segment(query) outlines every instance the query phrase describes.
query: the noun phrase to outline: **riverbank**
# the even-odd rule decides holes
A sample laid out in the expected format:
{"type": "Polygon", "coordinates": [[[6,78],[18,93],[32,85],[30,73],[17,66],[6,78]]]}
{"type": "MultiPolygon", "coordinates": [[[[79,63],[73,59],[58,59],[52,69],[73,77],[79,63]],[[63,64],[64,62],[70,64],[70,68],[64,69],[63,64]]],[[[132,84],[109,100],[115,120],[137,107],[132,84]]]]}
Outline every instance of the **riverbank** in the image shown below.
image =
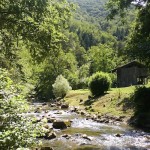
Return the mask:
{"type": "MultiPolygon", "coordinates": [[[[136,149],[146,150],[150,148],[148,142],[150,137],[149,133],[144,132],[140,130],[133,128],[127,125],[123,125],[120,120],[113,121],[114,118],[111,118],[113,122],[102,122],[102,116],[95,115],[91,115],[78,108],[69,106],[63,102],[57,102],[53,103],[35,103],[31,106],[33,108],[31,112],[27,113],[27,115],[36,117],[35,123],[39,122],[43,124],[42,128],[46,131],[45,135],[38,137],[42,142],[42,148],[38,147],[35,149],[42,150],[83,150],[92,149],[110,150],[119,149],[117,150],[127,149],[131,150],[136,149]]],[[[117,118],[120,119],[122,118],[117,118]]]]}
{"type": "Polygon", "coordinates": [[[65,102],[69,103],[69,105],[77,107],[78,105],[81,109],[85,109],[87,112],[97,114],[103,115],[106,114],[110,114],[116,116],[120,116],[125,115],[123,116],[129,117],[133,115],[133,108],[132,101],[130,98],[130,97],[134,91],[135,87],[133,86],[125,88],[114,88],[112,89],[102,96],[101,97],[93,98],[90,95],[90,91],[86,89],[84,90],[73,90],[68,93],[65,98],[65,102]]]}
{"type": "MultiPolygon", "coordinates": [[[[86,89],[84,90],[73,90],[68,93],[65,98],[64,101],[70,105],[70,106],[79,107],[79,109],[80,109],[88,113],[89,114],[93,114],[99,116],[99,118],[102,118],[103,122],[115,122],[116,120],[120,120],[120,121],[125,123],[126,124],[128,123],[132,125],[140,128],[144,130],[148,130],[149,132],[149,121],[147,121],[149,117],[146,117],[150,115],[148,114],[144,115],[143,119],[146,123],[139,126],[139,122],[140,120],[133,114],[135,114],[133,98],[130,97],[132,97],[136,87],[134,86],[129,86],[131,87],[119,88],[113,88],[109,91],[100,97],[96,97],[96,98],[91,97],[90,91],[86,89]]],[[[149,87],[149,85],[146,86],[149,87]]]]}

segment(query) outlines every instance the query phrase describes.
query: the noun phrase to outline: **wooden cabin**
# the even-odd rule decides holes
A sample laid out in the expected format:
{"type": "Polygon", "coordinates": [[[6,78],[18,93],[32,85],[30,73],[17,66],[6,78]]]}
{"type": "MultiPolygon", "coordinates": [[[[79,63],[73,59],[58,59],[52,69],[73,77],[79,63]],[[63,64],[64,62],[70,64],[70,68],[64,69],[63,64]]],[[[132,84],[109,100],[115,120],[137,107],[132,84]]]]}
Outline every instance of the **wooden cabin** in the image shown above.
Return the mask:
{"type": "Polygon", "coordinates": [[[133,61],[129,63],[122,66],[118,67],[113,70],[112,71],[112,72],[117,74],[117,86],[120,87],[125,87],[133,85],[146,84],[148,83],[148,70],[145,65],[142,64],[136,61],[133,61]]]}

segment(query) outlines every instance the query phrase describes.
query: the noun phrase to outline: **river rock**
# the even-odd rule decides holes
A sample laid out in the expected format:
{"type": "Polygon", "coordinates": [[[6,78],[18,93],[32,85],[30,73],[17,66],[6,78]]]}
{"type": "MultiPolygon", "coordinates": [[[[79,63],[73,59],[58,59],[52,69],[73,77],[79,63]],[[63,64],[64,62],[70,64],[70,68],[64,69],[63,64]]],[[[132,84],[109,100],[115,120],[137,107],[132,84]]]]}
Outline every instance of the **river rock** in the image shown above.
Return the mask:
{"type": "Polygon", "coordinates": [[[47,113],[50,111],[46,110],[43,112],[47,113]]]}
{"type": "Polygon", "coordinates": [[[58,129],[64,129],[71,126],[71,121],[68,120],[64,121],[59,120],[61,121],[57,120],[55,120],[53,123],[53,128],[58,129]]]}
{"type": "Polygon", "coordinates": [[[51,102],[50,107],[56,107],[56,104],[52,103],[51,102]]]}
{"type": "Polygon", "coordinates": [[[49,147],[43,147],[39,150],[55,150],[53,148],[49,147]]]}
{"type": "Polygon", "coordinates": [[[47,118],[45,117],[44,116],[41,120],[41,122],[46,123],[48,122],[47,118]]]}
{"type": "Polygon", "coordinates": [[[62,104],[61,107],[61,109],[68,109],[69,107],[69,105],[67,104],[62,104]]]}
{"type": "Polygon", "coordinates": [[[65,138],[67,139],[71,138],[71,135],[65,134],[61,136],[65,138]]]}
{"type": "Polygon", "coordinates": [[[56,104],[57,106],[61,106],[63,104],[60,102],[56,102],[56,104]]]}
{"type": "Polygon", "coordinates": [[[83,111],[80,112],[81,115],[85,115],[87,113],[83,111]]]}
{"type": "Polygon", "coordinates": [[[84,102],[83,101],[83,99],[80,99],[80,103],[84,102]]]}
{"type": "Polygon", "coordinates": [[[56,138],[56,133],[55,132],[51,132],[49,133],[45,133],[47,134],[43,137],[46,139],[50,140],[56,138]]]}
{"type": "Polygon", "coordinates": [[[121,134],[118,133],[114,135],[117,137],[121,137],[121,134]]]}
{"type": "Polygon", "coordinates": [[[81,136],[83,134],[79,133],[75,133],[75,136],[81,136]]]}
{"type": "Polygon", "coordinates": [[[47,119],[48,124],[49,123],[53,123],[56,119],[57,118],[48,116],[47,119]]]}
{"type": "Polygon", "coordinates": [[[109,123],[109,120],[107,118],[104,123],[109,123]]]}
{"type": "Polygon", "coordinates": [[[50,128],[48,124],[44,124],[43,126],[45,129],[49,129],[50,128]]]}
{"type": "Polygon", "coordinates": [[[87,136],[88,135],[84,134],[83,133],[82,138],[86,139],[90,141],[92,140],[92,138],[87,136]]]}
{"type": "Polygon", "coordinates": [[[117,118],[116,116],[115,121],[117,121],[121,122],[122,120],[122,118],[118,117],[117,118]]]}
{"type": "Polygon", "coordinates": [[[62,114],[62,112],[60,111],[58,111],[53,114],[62,114]]]}
{"type": "Polygon", "coordinates": [[[77,112],[78,110],[78,108],[77,107],[73,107],[73,109],[72,107],[70,111],[73,112],[77,112]]]}
{"type": "Polygon", "coordinates": [[[48,104],[45,102],[41,105],[44,106],[48,104]]]}
{"type": "Polygon", "coordinates": [[[41,113],[42,111],[40,107],[36,108],[36,109],[34,113],[41,113]]]}
{"type": "Polygon", "coordinates": [[[41,121],[41,118],[39,117],[37,117],[33,119],[32,123],[37,123],[41,121]]]}
{"type": "Polygon", "coordinates": [[[101,119],[102,116],[100,115],[96,116],[99,118],[97,119],[101,119]]]}
{"type": "Polygon", "coordinates": [[[95,114],[91,116],[92,121],[93,120],[97,118],[97,116],[95,114]]]}
{"type": "Polygon", "coordinates": [[[104,123],[105,122],[105,118],[104,120],[103,118],[99,120],[100,123],[104,123]]]}

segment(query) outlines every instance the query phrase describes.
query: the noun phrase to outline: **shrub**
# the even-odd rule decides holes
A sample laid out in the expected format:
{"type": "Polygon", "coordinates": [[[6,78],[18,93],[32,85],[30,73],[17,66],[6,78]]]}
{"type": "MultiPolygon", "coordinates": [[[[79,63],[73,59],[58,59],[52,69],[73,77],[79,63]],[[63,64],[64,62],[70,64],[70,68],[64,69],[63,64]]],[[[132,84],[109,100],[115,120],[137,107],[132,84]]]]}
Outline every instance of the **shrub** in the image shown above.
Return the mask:
{"type": "Polygon", "coordinates": [[[134,107],[135,111],[134,109],[134,115],[131,119],[130,122],[139,127],[145,127],[143,128],[150,126],[150,88],[143,86],[141,87],[137,87],[131,98],[133,99],[134,107]]]}
{"type": "Polygon", "coordinates": [[[10,150],[20,148],[25,148],[29,147],[33,145],[36,138],[36,135],[41,131],[37,124],[32,124],[31,118],[21,114],[27,111],[28,111],[28,105],[26,100],[24,94],[22,94],[22,86],[19,85],[14,83],[9,76],[11,75],[4,69],[0,69],[0,149],[10,150]]]}
{"type": "Polygon", "coordinates": [[[93,96],[99,96],[103,94],[104,94],[104,92],[108,90],[110,87],[111,83],[111,79],[107,73],[100,72],[96,72],[98,73],[93,74],[89,79],[88,85],[91,92],[93,96]]]}
{"type": "Polygon", "coordinates": [[[141,113],[146,112],[150,112],[150,88],[148,88],[144,86],[140,87],[137,87],[135,90],[135,91],[133,95],[133,99],[135,107],[135,111],[138,113],[139,111],[140,113],[143,112],[141,113]]]}
{"type": "Polygon", "coordinates": [[[88,87],[88,81],[87,83],[88,79],[89,78],[83,78],[79,80],[78,85],[78,89],[87,89],[88,87]]]}
{"type": "Polygon", "coordinates": [[[115,88],[116,86],[117,88],[117,75],[113,73],[109,73],[109,75],[111,79],[112,82],[111,87],[115,88]]]}
{"type": "Polygon", "coordinates": [[[68,80],[67,82],[67,78],[66,80],[62,75],[59,75],[56,79],[55,83],[52,85],[53,89],[53,94],[54,92],[55,97],[61,97],[61,98],[65,97],[68,91],[72,89],[71,86],[70,87],[68,80]]]}

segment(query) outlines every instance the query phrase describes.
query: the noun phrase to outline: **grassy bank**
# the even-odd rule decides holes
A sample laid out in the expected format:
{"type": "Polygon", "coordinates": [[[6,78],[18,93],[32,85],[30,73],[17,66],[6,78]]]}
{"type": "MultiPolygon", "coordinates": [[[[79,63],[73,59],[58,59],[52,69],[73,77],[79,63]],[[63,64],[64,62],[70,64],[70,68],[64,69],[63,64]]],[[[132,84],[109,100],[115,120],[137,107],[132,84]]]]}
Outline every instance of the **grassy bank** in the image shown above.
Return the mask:
{"type": "Polygon", "coordinates": [[[134,91],[135,87],[133,86],[129,87],[123,88],[113,88],[105,94],[103,96],[96,98],[89,98],[90,92],[90,91],[86,89],[84,90],[73,90],[69,92],[65,98],[65,101],[71,105],[72,106],[80,106],[80,108],[85,109],[89,112],[93,113],[104,114],[109,114],[117,116],[121,116],[122,115],[126,116],[130,116],[133,114],[132,101],[130,98],[131,95],[134,91]]]}

